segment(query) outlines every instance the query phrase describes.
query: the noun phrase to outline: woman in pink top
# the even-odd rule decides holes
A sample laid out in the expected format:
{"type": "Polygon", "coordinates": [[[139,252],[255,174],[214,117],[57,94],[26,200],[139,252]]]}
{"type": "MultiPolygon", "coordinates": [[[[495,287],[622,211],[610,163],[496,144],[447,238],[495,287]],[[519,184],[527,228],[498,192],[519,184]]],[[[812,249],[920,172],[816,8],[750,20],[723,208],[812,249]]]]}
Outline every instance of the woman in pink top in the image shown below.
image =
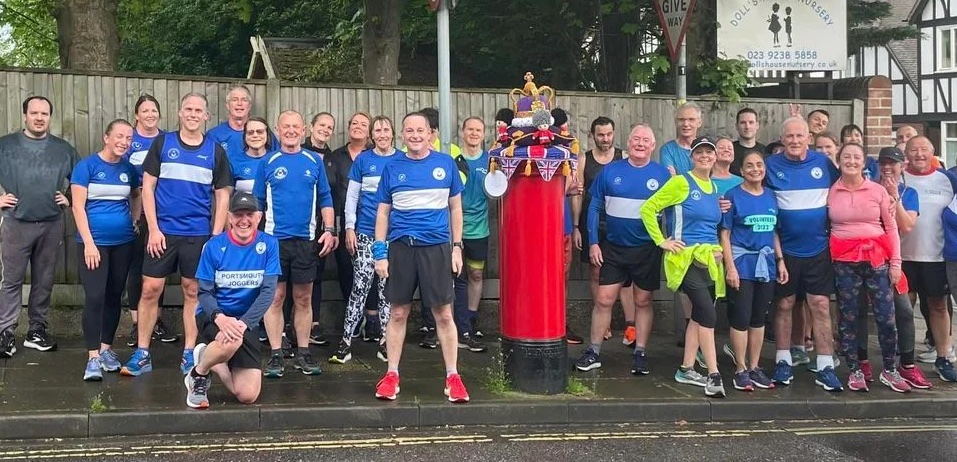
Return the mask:
{"type": "Polygon", "coordinates": [[[864,149],[860,144],[850,143],[843,146],[836,156],[842,177],[830,188],[827,201],[830,224],[830,247],[834,268],[840,314],[839,329],[841,348],[847,358],[851,372],[848,379],[848,388],[853,391],[867,391],[867,385],[859,362],[857,332],[861,287],[865,288],[867,295],[871,302],[878,331],[883,360],[883,369],[879,380],[896,392],[905,392],[912,389],[897,371],[897,334],[894,303],[895,286],[901,279],[900,239],[895,218],[896,202],[879,183],[865,180],[863,173],[866,158],[864,149]]]}

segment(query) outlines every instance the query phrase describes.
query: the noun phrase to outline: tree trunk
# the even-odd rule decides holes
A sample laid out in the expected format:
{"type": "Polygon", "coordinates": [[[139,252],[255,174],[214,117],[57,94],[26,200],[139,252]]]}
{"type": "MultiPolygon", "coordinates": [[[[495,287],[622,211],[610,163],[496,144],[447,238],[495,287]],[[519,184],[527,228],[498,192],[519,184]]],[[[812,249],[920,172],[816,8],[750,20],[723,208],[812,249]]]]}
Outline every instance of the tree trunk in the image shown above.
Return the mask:
{"type": "Polygon", "coordinates": [[[634,82],[630,76],[630,64],[635,45],[622,30],[622,26],[627,22],[625,16],[619,12],[614,12],[601,18],[603,24],[602,31],[602,50],[600,63],[604,74],[604,87],[598,91],[623,92],[631,94],[634,90],[634,82]]]}
{"type": "Polygon", "coordinates": [[[66,69],[111,71],[117,68],[119,44],[116,20],[118,0],[58,0],[54,16],[57,22],[59,51],[62,67],[66,69]]]}
{"type": "Polygon", "coordinates": [[[364,0],[365,12],[365,20],[362,32],[362,61],[363,81],[368,84],[385,85],[397,85],[399,78],[398,63],[400,47],[400,35],[401,3],[395,0],[364,0]]]}

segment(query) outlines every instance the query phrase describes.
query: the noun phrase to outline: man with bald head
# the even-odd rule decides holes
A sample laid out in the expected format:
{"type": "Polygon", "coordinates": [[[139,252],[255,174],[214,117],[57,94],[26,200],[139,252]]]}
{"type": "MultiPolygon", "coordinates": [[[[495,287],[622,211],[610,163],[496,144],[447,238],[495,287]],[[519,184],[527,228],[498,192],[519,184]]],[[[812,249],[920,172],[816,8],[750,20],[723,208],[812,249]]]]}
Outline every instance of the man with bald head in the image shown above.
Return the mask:
{"type": "Polygon", "coordinates": [[[815,344],[818,351],[816,384],[828,391],[843,391],[842,385],[835,375],[834,367],[832,329],[830,315],[830,296],[834,291],[834,278],[828,242],[827,199],[829,189],[839,177],[839,173],[831,160],[825,155],[807,148],[810,135],[808,124],[802,117],[791,117],[782,124],[781,139],[786,148],[782,154],[769,157],[766,161],[766,184],[775,193],[779,209],[779,232],[785,265],[790,277],[786,284],[776,286],[775,297],[778,301],[775,325],[777,346],[774,382],[788,386],[793,378],[790,345],[792,326],[792,312],[798,292],[805,292],[810,309],[815,344]]]}
{"type": "Polygon", "coordinates": [[[918,134],[917,130],[913,126],[909,125],[904,125],[897,129],[896,134],[897,147],[902,151],[906,152],[906,145],[909,140],[917,136],[918,134]]]}
{"type": "Polygon", "coordinates": [[[286,295],[286,280],[292,284],[294,308],[294,328],[298,347],[294,367],[307,375],[320,375],[321,369],[309,352],[309,339],[313,321],[311,304],[312,288],[316,278],[318,259],[332,252],[338,245],[331,192],[322,160],[313,153],[302,149],[301,144],[305,125],[303,117],[295,111],[286,111],[279,116],[276,129],[280,142],[280,150],[267,155],[258,172],[253,191],[265,212],[265,231],[279,240],[281,273],[273,302],[263,319],[271,351],[270,357],[263,371],[265,377],[280,378],[284,372],[281,344],[284,322],[282,309],[286,295]],[[322,228],[318,230],[316,217],[321,214],[322,228]]]}

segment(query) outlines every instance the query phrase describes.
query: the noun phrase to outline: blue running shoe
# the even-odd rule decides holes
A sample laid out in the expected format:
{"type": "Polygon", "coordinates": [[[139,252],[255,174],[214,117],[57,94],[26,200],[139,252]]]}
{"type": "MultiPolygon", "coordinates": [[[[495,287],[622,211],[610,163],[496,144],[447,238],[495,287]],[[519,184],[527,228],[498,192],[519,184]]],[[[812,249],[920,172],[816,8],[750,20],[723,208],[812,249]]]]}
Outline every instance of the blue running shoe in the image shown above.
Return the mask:
{"type": "Polygon", "coordinates": [[[579,359],[575,363],[575,367],[580,371],[585,372],[602,367],[600,356],[590,347],[584,351],[579,359]]]}
{"type": "Polygon", "coordinates": [[[121,368],[120,373],[125,376],[131,376],[135,377],[152,371],[151,356],[148,350],[137,348],[126,364],[126,365],[121,368]]]}
{"type": "Polygon", "coordinates": [[[957,374],[951,361],[946,358],[938,358],[935,362],[934,368],[941,380],[948,382],[957,382],[957,374]]]}
{"type": "Polygon", "coordinates": [[[116,353],[111,349],[107,349],[100,352],[100,359],[102,370],[108,372],[116,372],[120,370],[122,366],[116,353]]]}
{"type": "Polygon", "coordinates": [[[635,351],[633,355],[633,364],[631,369],[631,373],[635,375],[648,375],[650,372],[648,364],[648,360],[646,352],[642,350],[643,351],[635,351]]]}
{"type": "Polygon", "coordinates": [[[181,362],[181,373],[184,375],[188,373],[192,369],[194,365],[194,360],[193,349],[184,349],[181,362]]]}
{"type": "Polygon", "coordinates": [[[100,358],[90,358],[86,366],[83,379],[85,381],[101,381],[103,377],[102,374],[100,358]]]}
{"type": "Polygon", "coordinates": [[[843,386],[841,382],[837,377],[834,368],[830,366],[828,366],[819,371],[816,378],[815,383],[823,388],[827,391],[832,392],[839,392],[843,391],[843,386]]]}
{"type": "Polygon", "coordinates": [[[777,384],[785,385],[789,385],[793,379],[792,366],[785,361],[781,359],[776,365],[775,371],[773,377],[773,382],[777,384]]]}

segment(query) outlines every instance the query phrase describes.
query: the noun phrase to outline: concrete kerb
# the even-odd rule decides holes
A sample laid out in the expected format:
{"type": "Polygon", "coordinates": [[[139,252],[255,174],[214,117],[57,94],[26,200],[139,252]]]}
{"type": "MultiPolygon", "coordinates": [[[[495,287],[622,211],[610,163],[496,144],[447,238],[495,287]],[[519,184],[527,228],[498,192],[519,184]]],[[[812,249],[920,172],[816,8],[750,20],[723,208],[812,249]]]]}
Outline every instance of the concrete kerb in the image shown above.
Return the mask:
{"type": "Polygon", "coordinates": [[[843,419],[935,418],[952,417],[957,409],[957,399],[926,398],[865,400],[828,398],[809,400],[780,400],[730,401],[701,399],[677,401],[573,400],[562,402],[529,402],[491,401],[461,405],[443,404],[411,404],[385,403],[375,406],[327,406],[305,407],[255,406],[237,409],[207,410],[116,411],[36,414],[25,413],[0,415],[0,439],[13,440],[171,434],[226,434],[297,430],[341,430],[353,428],[393,428],[483,425],[604,424],[681,422],[751,422],[843,419]]]}

